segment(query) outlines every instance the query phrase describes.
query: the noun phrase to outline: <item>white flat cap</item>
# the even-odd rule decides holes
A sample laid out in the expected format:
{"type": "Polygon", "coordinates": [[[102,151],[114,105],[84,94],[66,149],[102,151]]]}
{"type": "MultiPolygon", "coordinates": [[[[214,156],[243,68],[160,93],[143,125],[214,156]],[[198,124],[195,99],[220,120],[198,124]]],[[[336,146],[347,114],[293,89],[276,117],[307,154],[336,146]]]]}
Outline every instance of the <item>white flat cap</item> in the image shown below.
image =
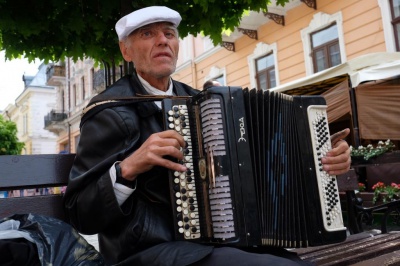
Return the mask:
{"type": "Polygon", "coordinates": [[[117,33],[120,41],[127,36],[135,30],[143,26],[154,23],[159,22],[170,22],[177,28],[182,19],[179,13],[167,7],[163,6],[152,6],[137,10],[121,18],[116,24],[115,28],[117,33]]]}

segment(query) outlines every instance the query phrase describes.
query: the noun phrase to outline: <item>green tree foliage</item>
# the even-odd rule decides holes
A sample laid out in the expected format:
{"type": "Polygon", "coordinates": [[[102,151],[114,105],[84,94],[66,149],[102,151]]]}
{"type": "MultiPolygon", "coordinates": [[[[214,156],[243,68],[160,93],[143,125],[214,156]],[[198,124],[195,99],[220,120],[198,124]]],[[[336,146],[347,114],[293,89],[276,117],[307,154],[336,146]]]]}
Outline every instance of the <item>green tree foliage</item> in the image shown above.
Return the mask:
{"type": "Polygon", "coordinates": [[[15,123],[11,121],[9,121],[5,120],[0,114],[0,155],[16,155],[21,153],[23,146],[24,148],[24,143],[18,141],[17,134],[17,127],[15,123]]]}
{"type": "MultiPolygon", "coordinates": [[[[226,30],[232,30],[239,25],[241,16],[249,10],[266,10],[270,0],[139,0],[73,0],[69,1],[61,0],[0,0],[0,50],[5,50],[6,58],[10,60],[23,56],[32,61],[37,58],[46,61],[56,61],[69,57],[75,60],[81,59],[85,56],[110,62],[122,60],[117,43],[118,39],[114,27],[117,20],[122,16],[140,8],[152,5],[160,5],[167,6],[178,11],[183,19],[179,28],[181,37],[186,36],[190,33],[194,35],[201,33],[211,38],[216,45],[222,41],[221,31],[226,30]]],[[[290,0],[277,0],[276,4],[283,5],[290,0]]]]}

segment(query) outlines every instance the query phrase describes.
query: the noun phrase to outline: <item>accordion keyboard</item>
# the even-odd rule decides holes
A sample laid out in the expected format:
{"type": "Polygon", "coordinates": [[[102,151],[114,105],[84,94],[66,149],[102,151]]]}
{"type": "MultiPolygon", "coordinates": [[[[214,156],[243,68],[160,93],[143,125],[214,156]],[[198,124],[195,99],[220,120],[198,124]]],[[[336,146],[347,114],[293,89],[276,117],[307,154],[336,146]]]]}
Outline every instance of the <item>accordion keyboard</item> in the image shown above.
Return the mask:
{"type": "Polygon", "coordinates": [[[308,116],[310,123],[311,141],[312,143],[316,168],[317,179],[321,204],[324,226],[327,231],[332,231],[343,230],[344,227],[336,177],[337,176],[330,175],[325,171],[323,169],[321,160],[331,148],[331,144],[326,109],[322,106],[308,106],[308,116]]]}
{"type": "Polygon", "coordinates": [[[190,125],[187,107],[186,105],[174,105],[171,110],[168,111],[168,128],[176,131],[183,136],[187,144],[185,148],[182,151],[185,158],[180,163],[184,164],[187,168],[187,172],[182,172],[174,171],[174,184],[173,188],[175,197],[176,207],[176,221],[179,233],[183,235],[184,239],[195,239],[200,238],[200,224],[199,219],[198,204],[196,196],[196,187],[194,177],[192,143],[190,132],[190,125]]]}

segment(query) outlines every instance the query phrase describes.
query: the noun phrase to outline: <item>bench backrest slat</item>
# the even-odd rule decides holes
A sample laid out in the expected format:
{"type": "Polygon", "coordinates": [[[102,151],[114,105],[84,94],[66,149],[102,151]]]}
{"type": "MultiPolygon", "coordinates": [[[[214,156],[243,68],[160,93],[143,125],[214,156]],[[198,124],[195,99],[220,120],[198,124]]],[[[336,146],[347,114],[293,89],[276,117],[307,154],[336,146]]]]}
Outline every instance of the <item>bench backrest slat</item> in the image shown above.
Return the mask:
{"type": "MultiPolygon", "coordinates": [[[[69,173],[72,166],[75,154],[47,154],[45,155],[8,155],[0,156],[0,191],[5,191],[27,189],[34,188],[57,187],[67,186],[68,182],[69,173]]],[[[51,216],[65,221],[61,194],[51,194],[49,195],[39,195],[22,197],[0,198],[0,219],[14,214],[33,213],[51,216]]]]}
{"type": "Polygon", "coordinates": [[[0,156],[0,190],[7,190],[14,187],[43,187],[48,185],[67,184],[69,174],[75,155],[73,154],[48,154],[44,155],[6,155],[0,156]]]}

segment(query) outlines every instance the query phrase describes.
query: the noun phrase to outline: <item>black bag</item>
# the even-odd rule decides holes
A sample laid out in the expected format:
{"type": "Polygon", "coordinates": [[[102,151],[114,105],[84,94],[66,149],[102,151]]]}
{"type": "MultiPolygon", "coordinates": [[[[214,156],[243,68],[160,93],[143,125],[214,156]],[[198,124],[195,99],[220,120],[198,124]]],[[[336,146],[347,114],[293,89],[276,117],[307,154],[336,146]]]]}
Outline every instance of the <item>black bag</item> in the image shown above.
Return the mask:
{"type": "Polygon", "coordinates": [[[98,251],[91,245],[70,225],[60,220],[50,217],[33,214],[16,214],[0,220],[0,265],[92,265],[105,265],[104,259],[98,251]]]}

